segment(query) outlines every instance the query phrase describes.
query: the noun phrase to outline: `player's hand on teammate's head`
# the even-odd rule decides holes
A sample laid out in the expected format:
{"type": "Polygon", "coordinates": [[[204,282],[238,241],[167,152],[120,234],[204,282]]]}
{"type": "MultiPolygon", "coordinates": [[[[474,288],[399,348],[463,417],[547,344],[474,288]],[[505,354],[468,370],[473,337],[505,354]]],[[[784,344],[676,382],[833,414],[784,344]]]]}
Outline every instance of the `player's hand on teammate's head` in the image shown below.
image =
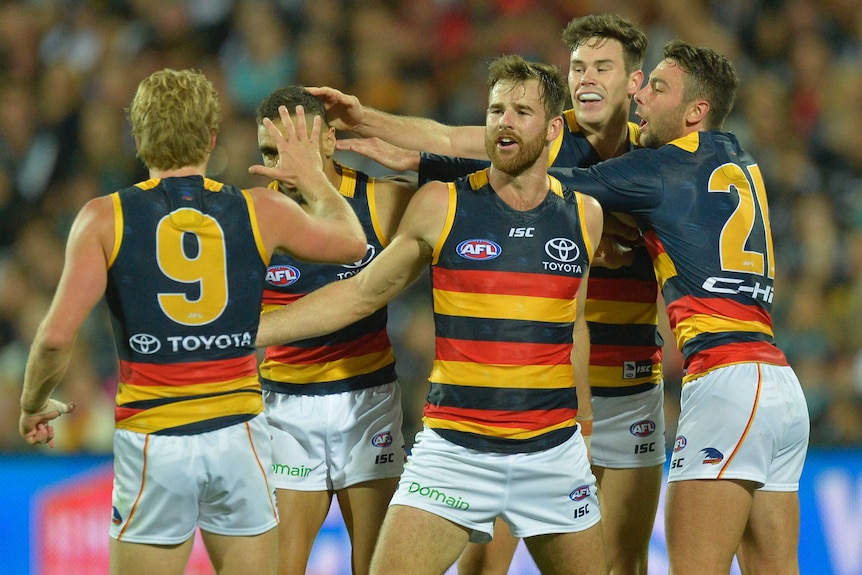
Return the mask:
{"type": "Polygon", "coordinates": [[[323,87],[306,87],[307,91],[322,102],[326,111],[328,124],[340,131],[352,132],[362,123],[364,111],[359,99],[355,96],[346,94],[336,89],[327,86],[323,87]]]}

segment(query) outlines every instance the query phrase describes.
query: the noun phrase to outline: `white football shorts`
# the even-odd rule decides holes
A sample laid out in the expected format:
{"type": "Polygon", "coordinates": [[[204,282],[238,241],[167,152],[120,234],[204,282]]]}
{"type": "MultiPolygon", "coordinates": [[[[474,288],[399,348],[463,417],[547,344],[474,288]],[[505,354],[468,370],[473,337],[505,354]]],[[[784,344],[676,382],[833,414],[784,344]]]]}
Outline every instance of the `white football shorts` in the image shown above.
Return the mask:
{"type": "Polygon", "coordinates": [[[271,441],[264,417],[261,413],[247,422],[200,434],[176,436],[145,434],[119,429],[114,432],[114,479],[113,483],[111,537],[126,542],[165,545],[179,544],[192,537],[197,527],[214,534],[230,536],[251,536],[261,534],[275,527],[278,519],[274,488],[268,479],[271,466],[271,441]]]}
{"type": "Polygon", "coordinates": [[[681,396],[681,411],[669,473],[668,481],[700,479],[733,479],[754,481],[765,491],[797,491],[807,451],[809,435],[809,416],[801,385],[791,367],[749,362],[721,367],[685,384],[681,396]]]}
{"type": "Polygon", "coordinates": [[[327,491],[338,490],[363,482],[400,476],[406,456],[402,427],[401,386],[396,382],[376,387],[327,395],[292,395],[264,390],[265,412],[273,440],[272,473],[271,479],[276,488],[300,491],[327,491]]]}

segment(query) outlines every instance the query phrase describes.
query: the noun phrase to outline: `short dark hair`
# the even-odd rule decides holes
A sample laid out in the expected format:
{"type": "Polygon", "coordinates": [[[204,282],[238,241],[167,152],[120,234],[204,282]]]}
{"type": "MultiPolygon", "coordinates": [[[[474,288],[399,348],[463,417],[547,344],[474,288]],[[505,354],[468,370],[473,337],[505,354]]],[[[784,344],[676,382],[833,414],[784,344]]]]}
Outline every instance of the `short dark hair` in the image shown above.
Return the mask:
{"type": "Polygon", "coordinates": [[[680,40],[673,40],[664,46],[664,58],[675,62],[687,74],[684,83],[683,98],[686,103],[701,98],[710,102],[710,110],[706,122],[709,129],[721,129],[734,104],[739,83],[739,79],[733,65],[726,57],[711,49],[692,45],[680,40]]]}
{"type": "Polygon", "coordinates": [[[506,82],[523,83],[529,80],[537,80],[541,86],[541,100],[548,119],[561,115],[569,96],[566,80],[556,66],[534,62],[530,62],[517,55],[506,55],[493,60],[489,67],[488,87],[492,88],[500,82],[506,82]]]}
{"type": "Polygon", "coordinates": [[[592,38],[612,39],[619,41],[623,49],[626,72],[631,73],[642,68],[644,61],[648,44],[647,36],[629,20],[619,15],[613,14],[599,14],[575,18],[568,23],[562,34],[562,38],[571,51],[588,42],[592,38]]]}
{"type": "Polygon", "coordinates": [[[294,85],[280,88],[265,97],[258,107],[256,117],[257,124],[261,125],[264,117],[277,122],[281,120],[278,109],[282,105],[286,106],[292,117],[295,113],[295,108],[299,105],[303,106],[308,120],[316,115],[320,115],[322,122],[321,127],[327,127],[325,107],[321,101],[306,90],[304,86],[294,85]]]}

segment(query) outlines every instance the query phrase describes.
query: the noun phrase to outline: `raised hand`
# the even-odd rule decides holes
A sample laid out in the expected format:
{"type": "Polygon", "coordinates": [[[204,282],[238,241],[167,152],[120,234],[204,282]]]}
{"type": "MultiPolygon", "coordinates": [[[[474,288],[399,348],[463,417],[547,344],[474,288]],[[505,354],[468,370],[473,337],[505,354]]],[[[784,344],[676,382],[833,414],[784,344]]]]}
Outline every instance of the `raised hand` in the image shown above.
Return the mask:
{"type": "Polygon", "coordinates": [[[308,130],[308,126],[303,106],[297,106],[295,110],[295,122],[285,106],[279,106],[279,113],[284,129],[284,135],[269,118],[263,118],[263,124],[275,139],[280,159],[275,166],[254,165],[249,168],[249,172],[255,174],[278,180],[293,188],[300,188],[299,182],[304,178],[316,173],[322,173],[322,159],[320,153],[320,137],[321,119],[318,115],[313,118],[310,134],[308,130]]]}

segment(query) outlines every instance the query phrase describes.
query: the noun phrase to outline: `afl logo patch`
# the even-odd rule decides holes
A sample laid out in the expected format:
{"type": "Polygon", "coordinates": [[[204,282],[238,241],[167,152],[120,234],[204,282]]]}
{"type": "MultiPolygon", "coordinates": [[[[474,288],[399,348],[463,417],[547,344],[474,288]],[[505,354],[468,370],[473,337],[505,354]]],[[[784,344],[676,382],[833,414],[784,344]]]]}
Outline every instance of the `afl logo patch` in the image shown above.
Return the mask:
{"type": "Polygon", "coordinates": [[[569,495],[570,499],[574,501],[580,501],[584,499],[590,495],[590,487],[585,484],[572,491],[569,495]]]}
{"type": "Polygon", "coordinates": [[[160,350],[161,344],[157,337],[149,334],[140,333],[131,336],[129,339],[129,346],[134,352],[145,355],[154,354],[160,350]]]}
{"type": "Polygon", "coordinates": [[[393,437],[389,431],[385,431],[379,433],[372,437],[371,444],[376,447],[383,448],[390,446],[393,442],[393,437]]]}
{"type": "Polygon", "coordinates": [[[687,444],[687,440],[684,436],[680,435],[676,437],[673,450],[674,452],[678,452],[685,448],[687,444]]]}
{"type": "Polygon", "coordinates": [[[630,433],[637,437],[646,437],[653,434],[656,429],[656,424],[651,420],[643,420],[636,422],[630,426],[630,433]]]}
{"type": "Polygon", "coordinates": [[[266,278],[266,282],[274,286],[285,287],[292,285],[297,281],[301,275],[299,269],[293,266],[287,265],[279,265],[275,266],[267,267],[266,278]]]}
{"type": "Polygon", "coordinates": [[[501,247],[493,241],[481,239],[472,239],[463,241],[456,248],[458,255],[466,259],[475,260],[490,260],[498,257],[501,253],[501,247]]]}

